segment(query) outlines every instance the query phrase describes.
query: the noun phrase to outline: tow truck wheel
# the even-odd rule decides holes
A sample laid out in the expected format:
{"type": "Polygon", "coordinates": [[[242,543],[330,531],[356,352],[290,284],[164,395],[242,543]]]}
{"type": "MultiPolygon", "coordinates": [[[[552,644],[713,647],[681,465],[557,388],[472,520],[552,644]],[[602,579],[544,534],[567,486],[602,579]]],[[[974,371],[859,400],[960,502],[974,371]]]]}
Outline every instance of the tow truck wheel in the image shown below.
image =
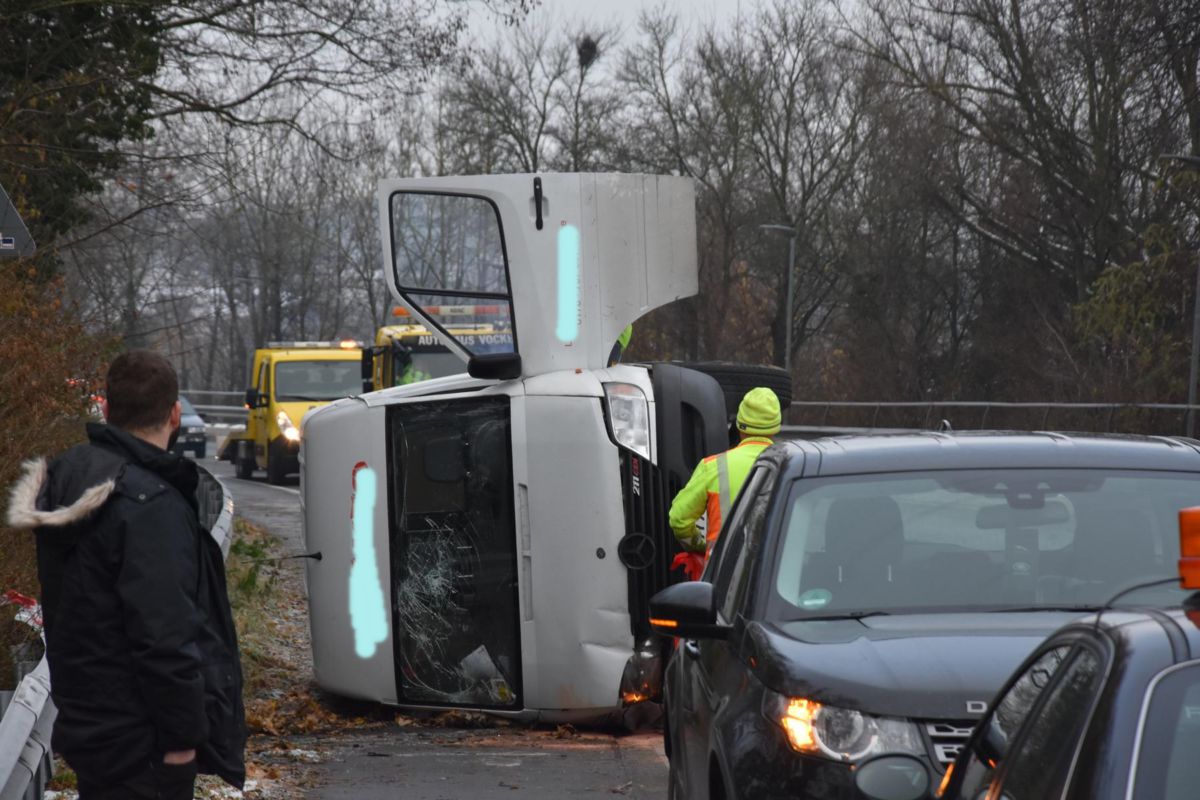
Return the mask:
{"type": "Polygon", "coordinates": [[[267,477],[269,483],[273,485],[282,485],[285,480],[284,460],[281,454],[278,452],[279,448],[273,446],[268,449],[267,477]]]}
{"type": "Polygon", "coordinates": [[[235,453],[233,458],[235,467],[235,474],[238,479],[251,479],[254,468],[254,463],[252,459],[241,457],[235,453]]]}

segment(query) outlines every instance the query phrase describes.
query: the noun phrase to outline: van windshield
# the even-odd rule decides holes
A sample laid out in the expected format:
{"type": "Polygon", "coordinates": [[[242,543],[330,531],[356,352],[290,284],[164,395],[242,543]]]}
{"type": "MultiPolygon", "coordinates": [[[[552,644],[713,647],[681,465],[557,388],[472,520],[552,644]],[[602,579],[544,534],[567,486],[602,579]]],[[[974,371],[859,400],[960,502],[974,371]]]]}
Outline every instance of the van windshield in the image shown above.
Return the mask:
{"type": "Polygon", "coordinates": [[[312,360],[279,362],[275,367],[275,399],[280,402],[295,401],[325,401],[337,399],[359,393],[362,389],[361,367],[359,360],[312,360]]]}
{"type": "MultiPolygon", "coordinates": [[[[1005,470],[1001,469],[849,476],[797,481],[792,489],[773,580],[772,616],[778,620],[874,613],[993,610],[1086,609],[1104,605],[1115,593],[1134,584],[1176,575],[1178,554],[1177,511],[1197,503],[1197,475],[1177,473],[1087,470],[1005,470]]],[[[1182,600],[1184,592],[1170,585],[1139,591],[1124,600],[1173,606],[1182,600]]]]}

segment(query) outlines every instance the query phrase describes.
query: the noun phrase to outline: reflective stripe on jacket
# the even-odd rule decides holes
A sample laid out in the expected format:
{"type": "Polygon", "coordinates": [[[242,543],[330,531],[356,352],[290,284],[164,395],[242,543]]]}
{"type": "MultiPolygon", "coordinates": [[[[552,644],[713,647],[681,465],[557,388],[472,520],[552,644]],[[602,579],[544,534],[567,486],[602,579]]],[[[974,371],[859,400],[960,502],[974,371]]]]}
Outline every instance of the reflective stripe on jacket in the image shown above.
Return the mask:
{"type": "Polygon", "coordinates": [[[723,453],[705,458],[697,466],[688,482],[674,499],[669,512],[669,523],[676,537],[685,549],[694,552],[709,550],[716,541],[731,504],[736,497],[759,454],[773,442],[767,437],[748,437],[737,446],[723,453]],[[706,537],[696,527],[697,520],[707,512],[706,537]]]}

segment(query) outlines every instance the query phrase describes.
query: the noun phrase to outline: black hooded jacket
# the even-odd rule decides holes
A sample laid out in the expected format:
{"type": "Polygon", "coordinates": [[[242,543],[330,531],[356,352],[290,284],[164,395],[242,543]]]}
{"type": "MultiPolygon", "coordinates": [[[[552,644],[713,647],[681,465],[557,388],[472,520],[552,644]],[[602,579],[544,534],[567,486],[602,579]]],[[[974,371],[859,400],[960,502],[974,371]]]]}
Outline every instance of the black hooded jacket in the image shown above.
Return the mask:
{"type": "Polygon", "coordinates": [[[58,710],[52,745],[78,773],[93,782],[118,782],[170,751],[197,749],[200,772],[215,773],[240,789],[244,781],[245,730],[240,663],[219,545],[199,523],[195,498],[198,476],[196,465],[112,426],[88,425],[89,443],[68,450],[47,466],[44,460],[27,462],[22,480],[13,489],[8,515],[12,527],[35,527],[52,696],[58,710]]]}

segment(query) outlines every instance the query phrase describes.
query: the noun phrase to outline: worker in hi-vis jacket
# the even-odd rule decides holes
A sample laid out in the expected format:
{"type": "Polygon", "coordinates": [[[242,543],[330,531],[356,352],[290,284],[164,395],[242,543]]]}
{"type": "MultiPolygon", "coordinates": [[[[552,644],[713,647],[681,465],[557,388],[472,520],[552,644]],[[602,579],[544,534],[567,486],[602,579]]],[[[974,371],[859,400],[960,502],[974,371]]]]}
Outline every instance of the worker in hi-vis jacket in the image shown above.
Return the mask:
{"type": "Polygon", "coordinates": [[[703,459],[672,503],[669,514],[669,523],[683,550],[707,557],[716,541],[731,506],[759,454],[772,443],[772,438],[781,428],[781,414],[779,400],[771,388],[757,387],[748,392],[740,403],[736,421],[736,426],[741,440],[738,445],[722,453],[703,459]],[[706,513],[706,532],[699,530],[695,523],[706,513]]]}

